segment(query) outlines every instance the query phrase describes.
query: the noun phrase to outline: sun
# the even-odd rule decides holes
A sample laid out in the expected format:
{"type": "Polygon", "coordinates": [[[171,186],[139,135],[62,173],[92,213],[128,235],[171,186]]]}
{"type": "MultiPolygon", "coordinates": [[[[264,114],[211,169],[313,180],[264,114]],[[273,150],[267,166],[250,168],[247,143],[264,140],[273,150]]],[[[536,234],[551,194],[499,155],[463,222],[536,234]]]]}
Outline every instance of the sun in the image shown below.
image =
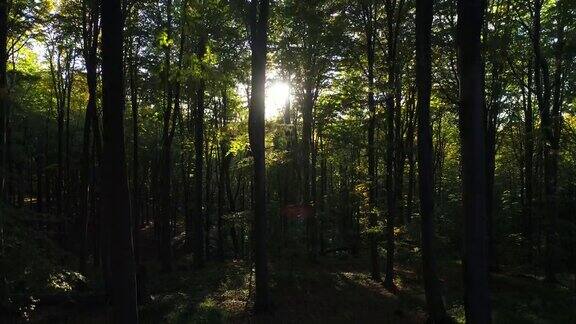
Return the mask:
{"type": "Polygon", "coordinates": [[[267,85],[266,94],[266,119],[271,119],[275,118],[279,116],[286,105],[290,97],[290,87],[288,83],[279,81],[273,81],[267,85]]]}

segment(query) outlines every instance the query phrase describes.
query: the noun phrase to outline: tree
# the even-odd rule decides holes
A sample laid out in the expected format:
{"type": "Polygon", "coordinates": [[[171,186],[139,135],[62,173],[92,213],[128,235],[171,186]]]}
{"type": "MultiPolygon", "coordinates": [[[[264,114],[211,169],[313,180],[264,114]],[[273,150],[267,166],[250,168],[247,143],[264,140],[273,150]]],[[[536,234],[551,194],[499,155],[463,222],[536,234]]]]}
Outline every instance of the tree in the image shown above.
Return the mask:
{"type": "MultiPolygon", "coordinates": [[[[377,7],[375,3],[362,3],[363,19],[365,23],[366,51],[367,60],[368,94],[368,108],[369,112],[368,131],[368,165],[369,199],[369,209],[375,209],[377,201],[377,177],[376,179],[377,167],[375,148],[376,112],[374,72],[377,30],[376,21],[377,7]]],[[[371,270],[372,279],[376,280],[380,280],[379,258],[376,235],[372,234],[370,238],[371,270]]],[[[370,210],[369,222],[371,227],[377,227],[377,215],[376,210],[370,210]]]]}
{"type": "Polygon", "coordinates": [[[8,0],[2,0],[0,3],[0,200],[5,200],[5,171],[6,149],[6,135],[8,111],[8,95],[7,72],[8,48],[8,0]]]}
{"type": "MultiPolygon", "coordinates": [[[[195,214],[195,223],[194,253],[195,263],[197,267],[202,267],[204,263],[205,249],[210,248],[204,244],[204,237],[209,234],[204,232],[204,226],[205,222],[203,208],[203,189],[204,147],[205,143],[204,138],[205,97],[205,80],[201,75],[196,86],[196,107],[194,117],[194,126],[195,134],[194,138],[195,148],[195,176],[194,180],[195,214]]],[[[199,40],[196,54],[198,60],[202,61],[206,52],[206,36],[202,35],[199,40]]]]}
{"type": "MultiPolygon", "coordinates": [[[[84,274],[88,255],[88,245],[89,203],[90,195],[95,195],[95,174],[91,175],[90,160],[90,134],[93,134],[92,140],[97,151],[101,153],[101,139],[99,118],[97,110],[97,97],[98,77],[97,66],[98,40],[100,32],[100,8],[96,0],[82,2],[82,53],[86,67],[86,83],[88,87],[88,100],[85,113],[83,135],[82,158],[82,169],[80,177],[81,184],[80,201],[80,211],[81,215],[80,224],[80,261],[79,269],[84,274]]],[[[95,259],[100,258],[96,254],[95,259]]],[[[96,157],[92,160],[96,161],[96,157]]]]}
{"type": "Polygon", "coordinates": [[[444,323],[448,320],[442,296],[440,284],[436,271],[436,262],[434,254],[434,208],[433,195],[434,189],[433,182],[432,147],[432,131],[430,121],[431,69],[431,34],[434,0],[417,0],[416,5],[416,78],[418,97],[417,104],[418,126],[418,169],[421,223],[423,277],[428,313],[434,323],[444,323]]]}
{"type": "Polygon", "coordinates": [[[458,69],[460,80],[459,126],[460,126],[464,224],[464,254],[463,258],[464,268],[465,302],[466,320],[470,323],[491,323],[491,311],[488,277],[486,230],[485,218],[486,214],[486,162],[485,129],[483,123],[483,75],[480,38],[483,18],[483,8],[481,0],[458,0],[457,40],[458,54],[458,69]]]}
{"type": "Polygon", "coordinates": [[[405,1],[385,0],[386,27],[387,84],[387,93],[385,101],[387,111],[386,162],[386,180],[387,202],[386,233],[387,242],[386,247],[386,265],[384,285],[389,289],[395,290],[394,279],[394,263],[396,246],[394,229],[399,210],[398,206],[401,199],[404,156],[401,148],[403,144],[401,120],[401,77],[398,50],[401,18],[405,8],[405,1]]]}
{"type": "Polygon", "coordinates": [[[160,242],[159,257],[164,271],[171,271],[172,269],[171,223],[172,215],[171,192],[172,188],[172,174],[171,170],[172,166],[172,148],[173,136],[175,128],[176,113],[173,106],[174,94],[174,85],[171,74],[172,48],[172,0],[166,0],[166,26],[165,24],[166,41],[163,45],[164,55],[164,63],[162,76],[164,88],[163,117],[162,136],[160,166],[160,184],[161,188],[160,207],[161,214],[160,225],[160,242]]]}
{"type": "Polygon", "coordinates": [[[269,0],[259,0],[249,3],[248,16],[250,35],[250,44],[252,53],[251,64],[252,73],[249,124],[249,131],[250,145],[254,162],[254,226],[255,274],[256,293],[254,306],[256,311],[266,311],[270,305],[268,281],[268,262],[266,238],[267,219],[266,214],[266,177],[265,154],[265,92],[269,9],[269,0]]]}
{"type": "Polygon", "coordinates": [[[545,0],[535,0],[532,9],[532,29],[531,34],[534,56],[534,78],[536,98],[540,117],[540,131],[543,142],[544,172],[544,200],[546,213],[545,236],[546,258],[544,268],[547,282],[556,282],[555,269],[557,242],[556,226],[558,210],[557,194],[559,147],[561,131],[562,81],[562,73],[564,61],[562,55],[565,42],[564,35],[563,4],[563,0],[556,0],[556,6],[558,10],[557,28],[555,32],[556,42],[553,74],[551,71],[549,59],[545,54],[542,44],[542,25],[541,18],[545,0]]]}
{"type": "Polygon", "coordinates": [[[124,116],[125,104],[123,50],[123,32],[122,1],[102,0],[102,73],[103,95],[103,140],[102,163],[102,211],[106,218],[106,226],[110,231],[109,235],[110,247],[109,253],[112,278],[111,297],[114,310],[114,322],[121,323],[138,323],[136,280],[131,224],[130,201],[125,160],[124,135],[124,116]]]}

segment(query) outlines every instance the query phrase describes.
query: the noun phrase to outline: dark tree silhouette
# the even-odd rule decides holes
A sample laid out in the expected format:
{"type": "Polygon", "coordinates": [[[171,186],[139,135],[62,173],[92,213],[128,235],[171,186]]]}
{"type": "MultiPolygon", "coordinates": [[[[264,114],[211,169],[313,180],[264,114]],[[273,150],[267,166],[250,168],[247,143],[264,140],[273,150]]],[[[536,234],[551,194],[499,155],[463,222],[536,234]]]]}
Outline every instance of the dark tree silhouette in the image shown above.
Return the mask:
{"type": "Polygon", "coordinates": [[[123,34],[122,1],[102,0],[102,72],[103,94],[103,141],[102,164],[102,211],[106,221],[106,228],[109,232],[110,247],[109,251],[111,275],[111,299],[114,310],[113,315],[114,323],[138,323],[136,280],[131,225],[130,202],[130,193],[128,188],[124,141],[124,118],[125,102],[123,52],[123,34]]]}
{"type": "MultiPolygon", "coordinates": [[[[377,200],[377,177],[376,179],[377,167],[375,149],[376,111],[376,107],[374,91],[374,69],[375,59],[376,37],[375,13],[376,9],[374,4],[370,4],[362,3],[362,10],[365,23],[364,30],[365,28],[366,45],[368,88],[368,108],[369,112],[368,137],[368,170],[369,192],[369,204],[371,208],[375,207],[377,200]]],[[[370,244],[371,276],[373,280],[381,280],[380,276],[379,259],[377,245],[377,239],[375,235],[370,236],[370,244]]],[[[374,210],[370,210],[369,222],[371,227],[377,226],[377,216],[374,210]]]]}
{"type": "Polygon", "coordinates": [[[256,287],[255,306],[255,311],[263,311],[269,308],[270,303],[268,281],[268,262],[266,238],[267,219],[266,214],[266,177],[265,154],[265,95],[268,28],[269,0],[253,0],[249,5],[250,46],[252,51],[251,64],[252,73],[251,90],[251,101],[249,117],[249,131],[250,145],[254,161],[254,234],[253,232],[255,251],[255,283],[256,287]]]}
{"type": "Polygon", "coordinates": [[[436,262],[434,252],[434,204],[433,200],[434,188],[433,184],[432,143],[432,132],[430,118],[431,74],[431,28],[433,16],[434,0],[416,0],[416,79],[418,100],[417,101],[418,131],[418,170],[421,224],[422,240],[421,238],[422,251],[423,277],[428,313],[434,323],[443,323],[448,322],[439,280],[436,271],[436,262]]]}
{"type": "Polygon", "coordinates": [[[6,174],[5,170],[6,152],[6,135],[8,112],[8,95],[7,72],[7,65],[8,55],[7,51],[8,33],[8,5],[7,0],[2,0],[0,3],[0,200],[5,200],[5,182],[6,174]]]}
{"type": "MultiPolygon", "coordinates": [[[[195,203],[194,216],[194,260],[196,268],[204,266],[205,250],[207,248],[204,243],[204,236],[209,234],[204,233],[205,223],[203,208],[203,200],[204,148],[205,143],[204,138],[205,95],[205,82],[202,78],[197,86],[196,91],[196,107],[194,119],[194,125],[195,135],[194,139],[195,147],[195,167],[194,190],[195,203]]],[[[206,52],[206,40],[204,36],[201,36],[198,45],[197,59],[202,60],[206,52]]]]}
{"type": "Polygon", "coordinates": [[[458,63],[460,82],[460,105],[459,109],[462,165],[464,228],[464,274],[466,319],[468,323],[491,323],[491,310],[488,277],[486,225],[486,153],[483,103],[483,73],[481,51],[481,32],[483,17],[483,0],[458,0],[458,11],[457,33],[458,63]]]}
{"type": "Polygon", "coordinates": [[[88,254],[88,234],[89,212],[89,194],[94,195],[94,186],[90,189],[90,134],[93,133],[93,143],[100,148],[101,144],[99,120],[97,110],[97,63],[98,37],[100,33],[100,7],[97,0],[83,2],[82,13],[85,21],[82,28],[83,42],[82,54],[86,63],[86,80],[88,88],[88,99],[85,116],[83,134],[82,157],[81,161],[82,169],[80,177],[81,181],[80,204],[81,211],[80,228],[81,248],[79,262],[80,272],[85,273],[88,254]]]}

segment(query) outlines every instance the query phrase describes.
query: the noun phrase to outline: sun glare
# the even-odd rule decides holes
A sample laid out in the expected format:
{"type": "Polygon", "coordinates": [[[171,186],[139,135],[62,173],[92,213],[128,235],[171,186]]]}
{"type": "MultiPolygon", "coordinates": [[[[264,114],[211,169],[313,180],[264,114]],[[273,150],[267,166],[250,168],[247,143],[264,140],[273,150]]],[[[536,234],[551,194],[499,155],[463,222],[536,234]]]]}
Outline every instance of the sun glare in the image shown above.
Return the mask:
{"type": "Polygon", "coordinates": [[[270,119],[275,118],[280,115],[283,109],[286,105],[289,99],[290,95],[290,87],[287,83],[279,81],[274,81],[267,86],[266,93],[266,119],[270,119]]]}

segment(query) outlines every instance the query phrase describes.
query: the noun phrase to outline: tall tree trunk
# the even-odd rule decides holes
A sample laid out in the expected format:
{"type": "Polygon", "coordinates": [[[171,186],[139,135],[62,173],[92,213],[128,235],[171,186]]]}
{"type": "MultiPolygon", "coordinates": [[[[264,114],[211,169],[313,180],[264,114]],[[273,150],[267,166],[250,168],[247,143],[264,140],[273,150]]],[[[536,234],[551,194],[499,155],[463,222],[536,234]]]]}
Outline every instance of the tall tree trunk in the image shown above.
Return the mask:
{"type": "Polygon", "coordinates": [[[138,94],[137,53],[134,47],[135,43],[132,43],[129,55],[130,96],[132,119],[133,154],[132,159],[132,182],[133,186],[132,191],[132,209],[134,225],[134,239],[136,262],[139,263],[138,243],[139,241],[138,229],[142,222],[141,217],[141,213],[142,207],[140,202],[141,192],[141,182],[139,177],[140,173],[139,152],[139,109],[138,94]]]}
{"type": "Polygon", "coordinates": [[[230,142],[227,136],[228,114],[228,102],[227,89],[222,89],[222,100],[221,121],[220,126],[224,135],[220,141],[220,149],[219,160],[220,164],[218,180],[218,207],[217,230],[217,253],[220,260],[224,260],[224,246],[223,219],[225,200],[225,190],[227,169],[229,169],[231,158],[229,151],[230,146],[230,142]]]}
{"type": "Polygon", "coordinates": [[[209,260],[211,255],[210,251],[211,247],[210,243],[212,224],[211,218],[212,212],[212,149],[212,145],[210,140],[204,140],[204,156],[205,164],[204,201],[205,210],[203,213],[205,227],[204,232],[204,244],[205,250],[204,254],[205,260],[209,260]]]}
{"type": "Polygon", "coordinates": [[[436,271],[436,261],[434,251],[434,205],[433,198],[434,192],[432,154],[432,131],[430,119],[431,74],[431,34],[434,0],[417,0],[416,5],[416,80],[418,95],[417,107],[418,125],[418,170],[421,219],[422,268],[428,313],[433,323],[445,323],[449,322],[442,296],[440,283],[436,271]]]}
{"type": "Polygon", "coordinates": [[[396,127],[400,127],[400,125],[395,125],[399,119],[395,116],[400,113],[400,106],[396,107],[395,97],[397,92],[397,59],[398,21],[403,3],[402,0],[398,4],[396,0],[386,0],[387,36],[387,45],[388,93],[386,99],[386,107],[388,111],[387,122],[386,174],[387,205],[386,233],[387,241],[386,248],[387,252],[386,259],[386,269],[384,285],[389,289],[395,290],[394,281],[395,235],[394,230],[397,211],[397,200],[398,196],[395,190],[397,187],[394,182],[398,180],[395,170],[399,165],[394,159],[401,158],[396,155],[397,137],[396,127]]]}
{"type": "Polygon", "coordinates": [[[492,65],[491,99],[488,104],[484,103],[485,109],[485,126],[486,136],[485,140],[486,146],[486,212],[488,248],[488,265],[490,271],[498,271],[499,269],[496,251],[494,227],[495,196],[494,189],[496,161],[496,148],[498,121],[498,115],[501,109],[500,103],[502,90],[502,84],[500,77],[502,70],[500,65],[495,59],[492,65]]]}
{"type": "MultiPolygon", "coordinates": [[[[56,215],[58,216],[62,216],[63,204],[62,202],[63,198],[63,171],[64,137],[63,139],[64,131],[64,117],[65,101],[61,100],[57,108],[57,168],[56,191],[56,202],[57,206],[56,215]]],[[[67,223],[67,220],[64,221],[67,223]]]]}
{"type": "MultiPolygon", "coordinates": [[[[7,69],[7,61],[8,11],[8,0],[0,0],[0,204],[5,201],[5,163],[6,135],[8,100],[7,69]]],[[[0,276],[0,304],[3,305],[8,301],[8,284],[6,274],[4,270],[0,276]]],[[[0,253],[4,254],[4,215],[0,215],[0,253]]]]}
{"type": "MultiPolygon", "coordinates": [[[[304,101],[302,108],[302,117],[303,121],[302,128],[302,156],[303,196],[303,204],[313,206],[314,204],[312,193],[312,184],[314,180],[312,176],[312,170],[313,166],[311,162],[311,155],[313,148],[312,138],[313,136],[313,125],[314,92],[312,82],[309,78],[305,86],[304,101]]],[[[315,216],[313,215],[306,218],[306,243],[308,256],[312,259],[314,259],[316,255],[315,236],[315,216]]]]}
{"type": "Polygon", "coordinates": [[[412,219],[414,200],[414,195],[416,180],[416,162],[415,141],[414,134],[415,136],[416,120],[415,114],[416,106],[413,102],[409,104],[411,106],[409,114],[409,118],[408,122],[406,140],[406,150],[408,161],[408,183],[406,203],[405,218],[408,223],[410,223],[412,219]]]}
{"type": "MultiPolygon", "coordinates": [[[[194,181],[195,195],[194,203],[195,205],[193,222],[194,230],[193,242],[194,250],[194,263],[196,267],[204,267],[204,261],[205,246],[204,241],[204,229],[203,200],[203,194],[204,140],[205,88],[205,80],[201,79],[197,84],[196,95],[196,108],[194,121],[195,139],[195,168],[194,181]]],[[[204,36],[201,36],[198,46],[198,50],[197,57],[202,60],[206,52],[206,40],[204,36]]]]}
{"type": "MultiPolygon", "coordinates": [[[[555,253],[556,240],[555,237],[555,224],[558,211],[556,198],[557,156],[559,140],[556,139],[556,130],[559,117],[560,119],[559,111],[556,111],[556,105],[552,109],[552,85],[548,61],[542,52],[541,43],[541,12],[544,4],[543,0],[535,0],[534,3],[532,39],[535,58],[535,79],[536,95],[540,116],[540,130],[543,141],[544,186],[545,240],[545,260],[544,269],[547,282],[557,282],[554,264],[556,258],[555,253]]],[[[560,33],[557,46],[561,47],[562,41],[562,36],[560,33]]],[[[555,73],[561,73],[559,70],[555,73]]]]}
{"type": "Polygon", "coordinates": [[[8,55],[7,51],[8,35],[8,0],[1,0],[0,3],[0,200],[5,200],[6,180],[6,137],[8,114],[8,94],[7,71],[7,65],[8,55]]]}
{"type": "Polygon", "coordinates": [[[102,171],[102,211],[107,221],[106,227],[109,231],[110,247],[109,253],[112,277],[111,298],[114,311],[114,323],[138,323],[136,276],[131,227],[130,196],[125,159],[124,136],[124,122],[123,118],[125,107],[123,48],[123,32],[122,1],[102,0],[102,70],[103,92],[103,134],[102,171]]]}
{"type": "Polygon", "coordinates": [[[527,90],[523,90],[523,95],[525,99],[524,108],[524,202],[523,206],[524,224],[524,237],[531,246],[533,242],[533,180],[534,133],[533,132],[534,129],[532,99],[532,87],[533,75],[532,64],[529,62],[527,90]]]}
{"type": "MultiPolygon", "coordinates": [[[[374,229],[377,225],[377,215],[375,211],[377,200],[377,178],[376,180],[377,166],[375,151],[376,112],[376,107],[374,95],[374,75],[376,26],[374,21],[375,9],[373,4],[368,5],[363,5],[363,12],[366,22],[365,28],[366,44],[366,50],[368,69],[368,107],[369,111],[368,132],[368,171],[369,193],[369,206],[370,210],[369,219],[369,225],[374,229]]],[[[371,276],[373,280],[380,280],[380,272],[379,259],[376,234],[370,234],[370,244],[371,276]]]]}
{"type": "MultiPolygon", "coordinates": [[[[400,64],[398,55],[395,55],[396,59],[394,76],[395,80],[394,93],[395,91],[395,133],[394,137],[395,141],[395,145],[394,188],[396,212],[398,223],[401,225],[405,224],[405,218],[403,200],[404,174],[405,160],[406,155],[405,153],[403,127],[402,123],[401,88],[401,77],[402,79],[400,64]]],[[[400,35],[396,35],[396,39],[398,39],[400,35]]]]}
{"type": "Polygon", "coordinates": [[[320,254],[324,256],[326,249],[325,239],[326,231],[326,224],[328,219],[328,215],[329,211],[327,207],[327,199],[328,194],[327,179],[327,164],[326,151],[324,145],[324,141],[322,137],[322,130],[320,127],[318,134],[320,145],[321,152],[320,171],[320,191],[319,208],[320,212],[319,225],[319,236],[320,254]]]}
{"type": "MultiPolygon", "coordinates": [[[[172,154],[171,149],[172,143],[170,133],[173,109],[172,106],[173,102],[173,84],[171,80],[171,46],[165,46],[164,53],[164,83],[165,91],[162,140],[160,170],[160,186],[161,190],[160,197],[160,209],[161,213],[160,226],[160,243],[159,256],[162,266],[162,270],[168,272],[172,270],[172,262],[171,229],[170,222],[172,215],[171,192],[171,172],[172,154]]],[[[166,31],[167,29],[167,38],[171,40],[172,34],[172,0],[167,0],[166,6],[167,14],[166,31]]]]}
{"type": "Polygon", "coordinates": [[[481,46],[481,34],[483,15],[482,0],[458,0],[458,7],[457,38],[460,84],[460,122],[461,154],[463,189],[464,235],[464,274],[466,319],[468,323],[491,323],[490,295],[488,285],[488,270],[486,232],[486,159],[485,132],[483,121],[483,84],[481,46]]]}
{"type": "MultiPolygon", "coordinates": [[[[229,206],[229,212],[232,213],[236,212],[236,200],[238,191],[237,189],[236,194],[233,193],[232,186],[232,182],[230,174],[230,170],[232,159],[232,154],[227,154],[224,159],[224,175],[225,187],[227,199],[229,206]]],[[[230,227],[230,233],[232,241],[234,253],[234,257],[238,257],[240,252],[239,240],[237,230],[236,222],[231,222],[230,227]]]]}
{"type": "MultiPolygon", "coordinates": [[[[88,99],[84,122],[80,180],[81,184],[80,195],[80,236],[80,249],[79,268],[81,273],[85,273],[88,254],[88,226],[90,221],[89,214],[89,195],[95,196],[93,185],[90,189],[90,133],[99,134],[97,119],[97,76],[97,61],[98,39],[100,30],[99,25],[99,7],[95,1],[83,2],[83,15],[84,19],[83,28],[83,53],[86,64],[86,78],[88,90],[88,99]]],[[[94,143],[101,140],[94,135],[94,143]]],[[[98,259],[99,255],[94,255],[94,260],[98,259]]]]}
{"type": "Polygon", "coordinates": [[[36,202],[36,213],[43,213],[44,209],[44,203],[43,205],[44,195],[43,175],[44,165],[44,158],[42,155],[41,143],[42,139],[38,138],[38,145],[36,157],[35,161],[36,163],[36,183],[37,187],[36,202]]]}
{"type": "Polygon", "coordinates": [[[266,236],[267,229],[266,206],[266,177],[265,154],[265,101],[266,73],[268,30],[269,0],[253,0],[249,5],[249,17],[251,37],[251,68],[252,72],[251,91],[251,102],[249,114],[249,133],[250,145],[254,161],[254,221],[253,232],[255,252],[255,281],[256,291],[254,307],[256,311],[263,311],[269,309],[270,303],[268,281],[268,262],[266,236]]]}
{"type": "Polygon", "coordinates": [[[547,189],[549,208],[551,215],[549,222],[549,242],[547,243],[548,249],[548,267],[550,268],[548,278],[550,282],[555,282],[555,268],[557,256],[558,244],[558,228],[557,220],[559,211],[558,188],[558,172],[560,157],[560,145],[562,126],[562,114],[564,79],[564,61],[565,57],[564,50],[566,41],[564,34],[565,33],[566,15],[565,1],[556,0],[557,14],[557,19],[555,35],[557,40],[554,49],[554,86],[551,115],[551,125],[552,139],[550,144],[549,169],[547,184],[547,189]]]}

